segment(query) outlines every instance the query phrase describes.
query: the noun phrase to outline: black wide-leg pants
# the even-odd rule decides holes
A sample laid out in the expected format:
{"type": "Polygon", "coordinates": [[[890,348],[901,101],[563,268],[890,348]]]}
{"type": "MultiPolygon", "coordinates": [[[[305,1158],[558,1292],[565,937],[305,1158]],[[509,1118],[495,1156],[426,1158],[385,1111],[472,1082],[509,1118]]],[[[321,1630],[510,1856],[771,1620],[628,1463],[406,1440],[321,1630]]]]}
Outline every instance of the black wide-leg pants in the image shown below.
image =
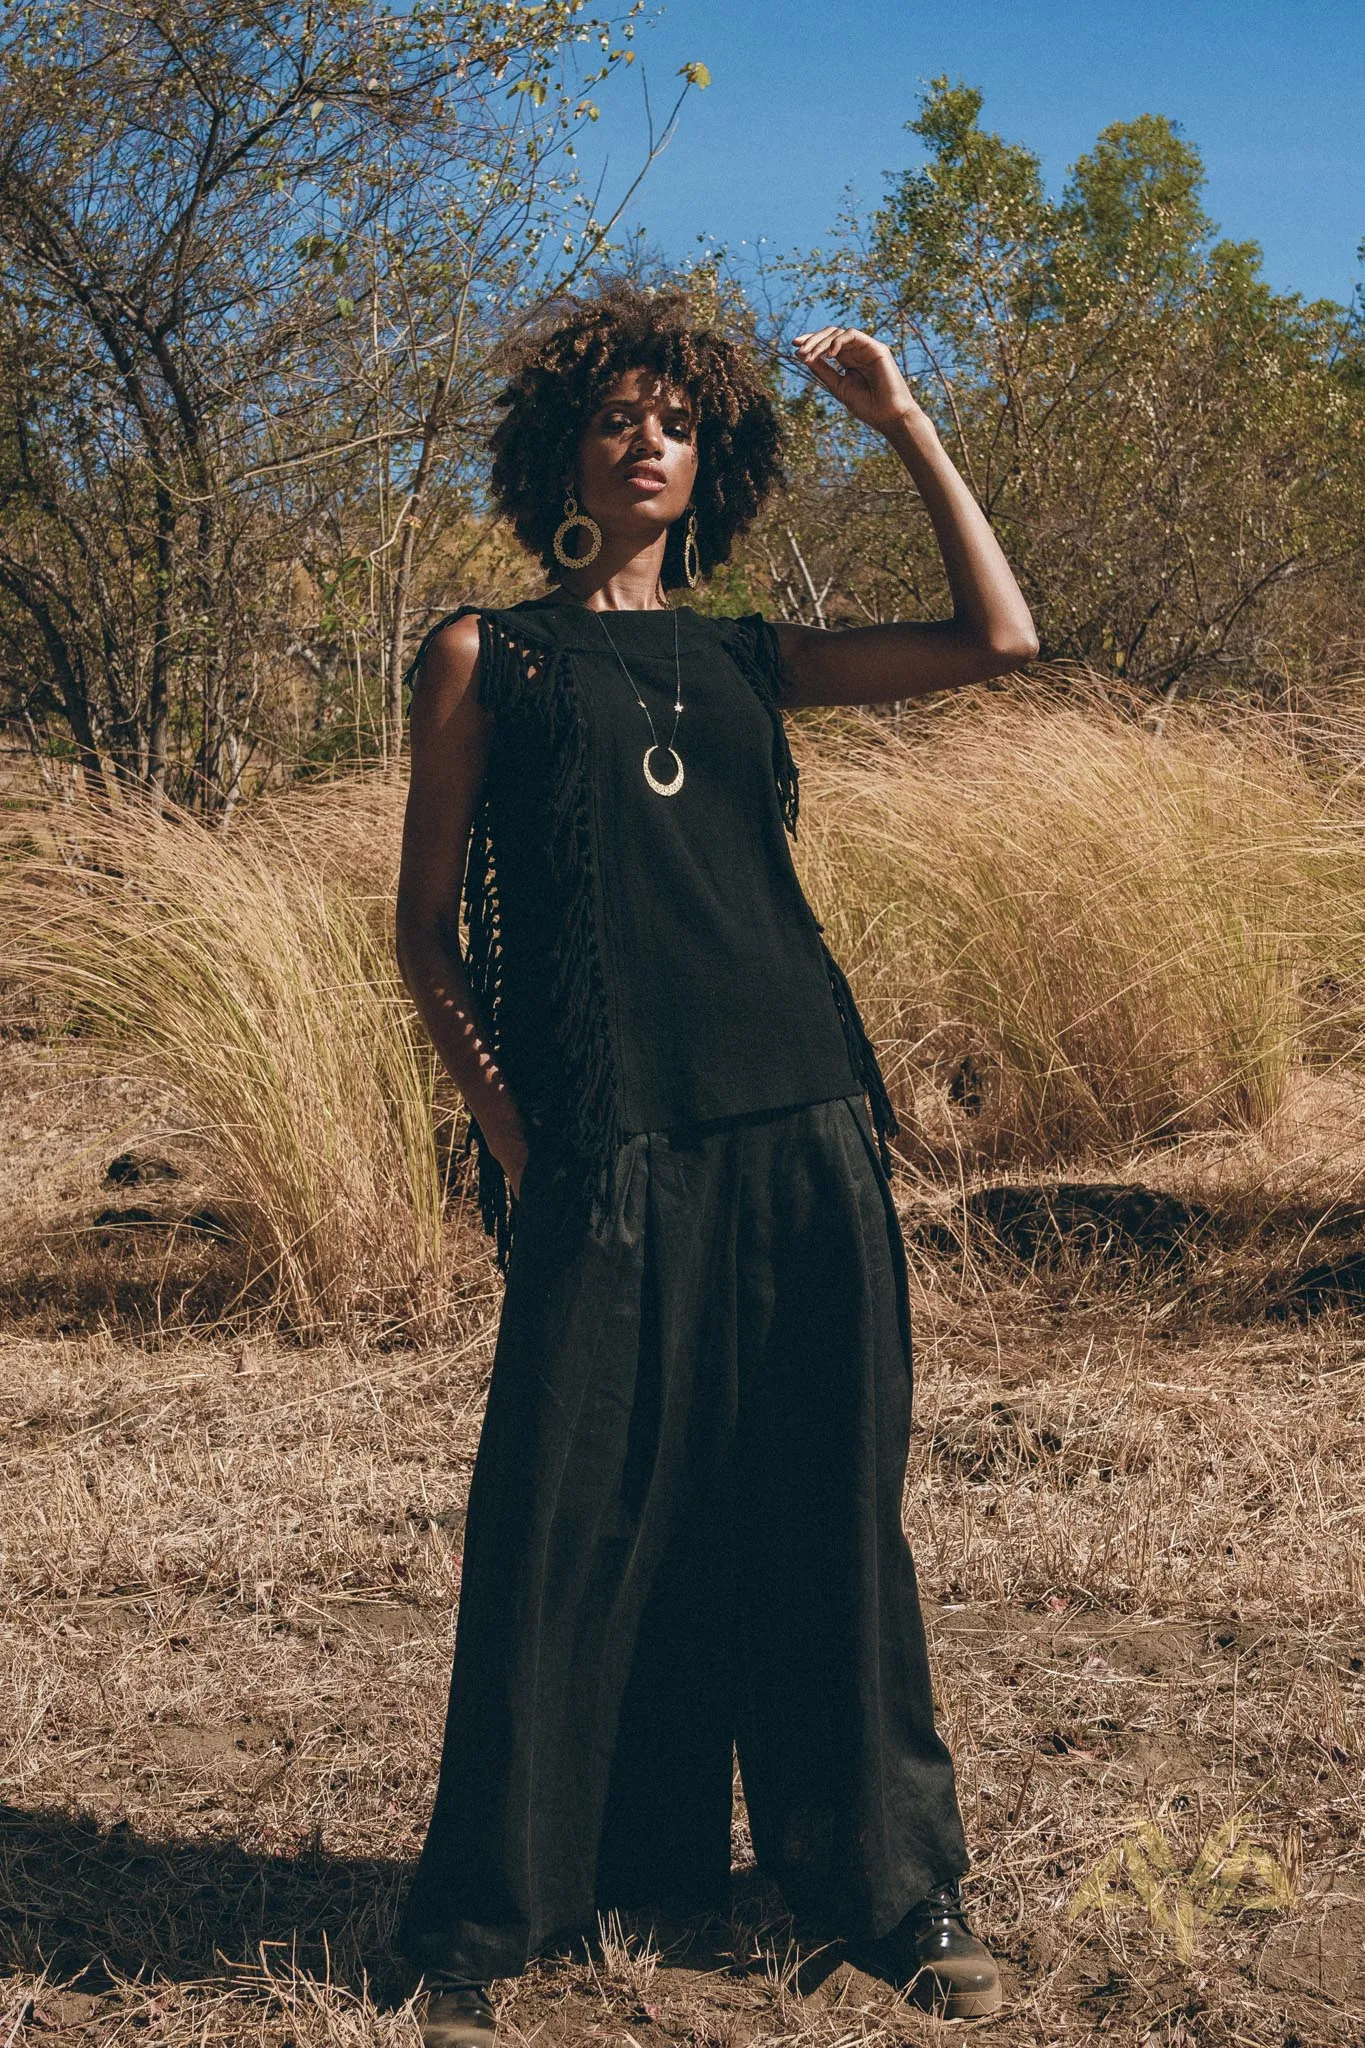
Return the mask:
{"type": "Polygon", "coordinates": [[[607,1221],[567,1224],[551,1148],[527,1164],[469,1507],[450,1701],[434,1812],[398,1936],[405,1955],[428,1973],[484,1979],[518,1973],[531,1955],[594,1927],[598,1911],[659,1904],[722,1909],[728,1896],[733,1752],[737,1748],[756,1859],[796,1910],[816,1916],[830,1934],[874,1939],[967,1862],[950,1758],[936,1732],[915,1573],[901,1518],[911,1407],[911,1339],[903,1237],[861,1095],[626,1138],[616,1158],[607,1221]]]}

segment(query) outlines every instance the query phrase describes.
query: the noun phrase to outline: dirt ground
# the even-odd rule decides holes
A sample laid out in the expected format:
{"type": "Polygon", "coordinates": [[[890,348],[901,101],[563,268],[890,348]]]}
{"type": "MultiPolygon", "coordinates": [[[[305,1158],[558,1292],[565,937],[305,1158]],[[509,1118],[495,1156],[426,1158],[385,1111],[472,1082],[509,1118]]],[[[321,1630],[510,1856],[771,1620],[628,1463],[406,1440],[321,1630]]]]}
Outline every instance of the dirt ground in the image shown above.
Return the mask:
{"type": "MultiPolygon", "coordinates": [[[[0,2048],[28,2041],[416,2043],[388,1943],[434,1785],[459,1584],[463,1513],[496,1320],[499,1286],[480,1240],[461,1247],[448,1338],[425,1349],[296,1346],[254,1331],[214,1215],[212,1182],[167,1105],[133,1084],[70,1080],[21,1032],[0,1044],[0,1134],[9,1163],[9,1214],[0,1269],[0,1389],[4,1474],[0,1531],[0,2048]]],[[[1004,2043],[1349,2044],[1365,2041],[1365,1332],[1349,1305],[1286,1316],[1241,1286],[1112,1283],[1103,1273],[966,1265],[927,1238],[913,1248],[918,1409],[906,1505],[973,1853],[971,1914],[1006,1969],[1007,2009],[979,2029],[1004,2043]]],[[[679,1927],[639,1920],[605,1927],[593,1953],[546,1959],[499,1992],[506,2041],[701,2048],[930,2042],[949,2032],[790,1918],[753,1869],[739,1800],[731,1919],[679,1927]]]]}

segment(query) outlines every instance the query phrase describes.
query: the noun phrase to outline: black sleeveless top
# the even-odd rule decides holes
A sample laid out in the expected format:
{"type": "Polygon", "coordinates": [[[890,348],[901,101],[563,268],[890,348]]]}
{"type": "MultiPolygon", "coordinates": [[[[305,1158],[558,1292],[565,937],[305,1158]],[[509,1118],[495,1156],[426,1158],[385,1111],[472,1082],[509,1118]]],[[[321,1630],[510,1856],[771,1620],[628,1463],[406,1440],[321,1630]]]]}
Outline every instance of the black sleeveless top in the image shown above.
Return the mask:
{"type": "MultiPolygon", "coordinates": [[[[760,615],[718,619],[692,611],[612,611],[603,619],[572,602],[481,611],[478,696],[495,720],[465,881],[466,969],[531,1143],[555,1149],[589,1212],[604,1198],[610,1155],[626,1134],[868,1091],[886,1170],[895,1119],[851,994],[801,888],[789,847],[798,812],[797,777],[780,711],[782,677],[775,636],[760,615]],[[678,765],[664,750],[675,727],[675,620],[683,706],[675,740],[684,778],[675,796],[656,794],[642,772],[652,732],[621,661],[647,704],[661,748],[650,754],[650,771],[667,782],[678,765]]],[[[467,1145],[477,1147],[481,1214],[506,1267],[517,1206],[472,1117],[467,1145]]]]}

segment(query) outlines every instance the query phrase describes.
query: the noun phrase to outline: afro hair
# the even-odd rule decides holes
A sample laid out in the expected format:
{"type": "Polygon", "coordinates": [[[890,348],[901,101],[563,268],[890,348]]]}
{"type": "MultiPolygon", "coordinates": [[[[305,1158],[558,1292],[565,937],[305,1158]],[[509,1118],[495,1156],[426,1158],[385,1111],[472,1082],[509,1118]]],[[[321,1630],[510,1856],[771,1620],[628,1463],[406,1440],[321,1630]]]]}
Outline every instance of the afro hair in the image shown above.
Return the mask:
{"type": "MultiPolygon", "coordinates": [[[[703,576],[728,560],[735,540],[748,528],[771,493],[783,484],[781,417],[751,348],[703,324],[686,292],[678,288],[652,290],[616,279],[591,297],[561,299],[517,352],[508,382],[496,401],[505,411],[492,436],[491,495],[525,547],[555,576],[552,537],[563,516],[563,498],[574,476],[579,437],[606,390],[620,375],[640,368],[686,396],[696,421],[698,466],[694,497],[698,557],[703,576]]],[[[682,520],[670,529],[661,574],[665,589],[684,584],[682,520]]]]}

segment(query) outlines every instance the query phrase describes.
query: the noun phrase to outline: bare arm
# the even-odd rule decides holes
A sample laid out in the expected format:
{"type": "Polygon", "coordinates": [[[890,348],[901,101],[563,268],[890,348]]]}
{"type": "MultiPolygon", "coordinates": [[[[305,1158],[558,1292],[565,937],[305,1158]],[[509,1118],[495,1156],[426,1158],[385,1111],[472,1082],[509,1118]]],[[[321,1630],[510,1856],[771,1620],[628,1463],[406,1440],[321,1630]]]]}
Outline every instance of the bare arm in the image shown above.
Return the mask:
{"type": "Polygon", "coordinates": [[[464,969],[459,938],[459,908],[473,820],[487,763],[492,718],[477,701],[478,619],[472,614],[443,629],[429,645],[413,698],[411,722],[411,778],[405,815],[397,901],[396,938],[399,969],[442,1061],[459,1088],[517,1194],[528,1150],[523,1121],[488,1045],[487,1032],[464,969]]]}
{"type": "Polygon", "coordinates": [[[1007,672],[1034,658],[1039,648],[1031,616],[991,526],[938,439],[933,423],[918,405],[886,345],[857,329],[829,327],[798,337],[796,346],[807,367],[860,419],[881,431],[909,470],[927,510],[940,548],[955,610],[951,619],[829,630],[785,624],[774,625],[789,685],[782,701],[789,705],[870,703],[905,698],[1007,672]]]}

